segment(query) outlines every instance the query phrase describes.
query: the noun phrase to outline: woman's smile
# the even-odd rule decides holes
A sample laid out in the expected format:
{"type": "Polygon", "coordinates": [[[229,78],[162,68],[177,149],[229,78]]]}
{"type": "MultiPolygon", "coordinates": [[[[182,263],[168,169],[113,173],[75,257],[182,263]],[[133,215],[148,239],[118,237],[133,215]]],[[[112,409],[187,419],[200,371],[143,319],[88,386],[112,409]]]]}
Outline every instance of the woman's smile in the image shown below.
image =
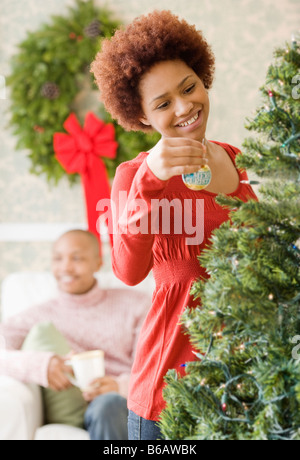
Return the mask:
{"type": "Polygon", "coordinates": [[[178,124],[177,123],[177,128],[181,129],[183,133],[188,133],[199,127],[202,123],[203,119],[203,114],[202,110],[198,110],[196,114],[192,116],[185,121],[183,121],[178,124]]]}

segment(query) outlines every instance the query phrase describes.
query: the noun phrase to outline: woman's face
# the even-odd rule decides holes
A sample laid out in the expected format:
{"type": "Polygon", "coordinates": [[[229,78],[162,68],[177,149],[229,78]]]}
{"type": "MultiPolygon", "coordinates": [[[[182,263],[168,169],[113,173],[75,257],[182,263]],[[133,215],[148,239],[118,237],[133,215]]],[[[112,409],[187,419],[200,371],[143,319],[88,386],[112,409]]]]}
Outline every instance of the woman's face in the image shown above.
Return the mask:
{"type": "Polygon", "coordinates": [[[164,61],[156,64],[143,76],[139,87],[144,115],[140,120],[145,125],[150,126],[162,135],[162,137],[185,137],[201,141],[205,136],[206,126],[209,113],[209,100],[207,92],[201,80],[193,70],[180,60],[173,61],[164,61]]]}

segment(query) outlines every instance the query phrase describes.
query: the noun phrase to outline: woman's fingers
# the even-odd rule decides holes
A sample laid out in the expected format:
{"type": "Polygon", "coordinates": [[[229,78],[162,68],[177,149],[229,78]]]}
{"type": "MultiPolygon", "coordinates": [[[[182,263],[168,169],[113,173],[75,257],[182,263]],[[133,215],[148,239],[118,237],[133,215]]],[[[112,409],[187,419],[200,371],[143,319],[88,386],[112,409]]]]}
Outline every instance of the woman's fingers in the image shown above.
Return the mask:
{"type": "Polygon", "coordinates": [[[194,156],[188,155],[190,156],[181,156],[175,157],[175,156],[168,159],[168,165],[172,167],[177,166],[190,166],[197,165],[199,166],[208,164],[208,160],[204,157],[200,156],[194,156]]]}
{"type": "Polygon", "coordinates": [[[165,138],[160,140],[150,152],[147,158],[148,165],[152,172],[161,180],[167,180],[176,175],[192,173],[200,169],[201,166],[208,164],[206,157],[206,147],[200,142],[196,140],[184,138],[165,138]]]}

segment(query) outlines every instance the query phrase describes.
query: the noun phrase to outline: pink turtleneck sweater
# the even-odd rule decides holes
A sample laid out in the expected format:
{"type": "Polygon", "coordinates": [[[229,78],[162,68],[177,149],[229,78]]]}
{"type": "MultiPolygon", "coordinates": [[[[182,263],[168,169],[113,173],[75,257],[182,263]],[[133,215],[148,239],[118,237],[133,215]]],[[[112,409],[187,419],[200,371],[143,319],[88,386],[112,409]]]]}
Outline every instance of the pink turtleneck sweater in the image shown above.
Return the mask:
{"type": "Polygon", "coordinates": [[[149,297],[137,291],[131,291],[124,289],[113,289],[103,290],[96,284],[89,292],[82,295],[76,295],[60,292],[58,297],[41,305],[35,306],[17,315],[10,318],[0,325],[0,335],[1,343],[6,345],[0,351],[0,375],[6,375],[24,382],[32,382],[47,387],[48,383],[47,373],[49,362],[54,353],[50,352],[20,351],[22,345],[28,333],[33,326],[41,322],[50,321],[64,335],[72,350],[79,352],[96,349],[102,349],[105,353],[105,360],[106,374],[115,377],[119,385],[119,391],[122,396],[127,397],[129,377],[134,357],[139,331],[151,304],[149,297]]]}

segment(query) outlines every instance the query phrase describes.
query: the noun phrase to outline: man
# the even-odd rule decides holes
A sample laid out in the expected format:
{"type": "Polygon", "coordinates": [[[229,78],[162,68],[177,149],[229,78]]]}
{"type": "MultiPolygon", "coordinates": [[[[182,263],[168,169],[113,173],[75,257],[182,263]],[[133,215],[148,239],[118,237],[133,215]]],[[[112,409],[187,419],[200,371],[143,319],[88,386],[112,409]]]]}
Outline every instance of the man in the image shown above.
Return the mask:
{"type": "Polygon", "coordinates": [[[73,230],[61,236],[53,245],[52,270],[58,285],[58,296],[42,305],[36,306],[10,318],[0,326],[0,336],[5,343],[5,348],[0,355],[0,375],[7,375],[25,382],[32,382],[59,392],[68,389],[72,385],[68,377],[72,370],[65,362],[65,358],[50,352],[21,350],[24,341],[33,327],[43,322],[51,322],[67,341],[74,353],[101,348],[105,354],[105,377],[91,383],[89,390],[82,394],[85,400],[89,403],[84,418],[84,425],[93,440],[127,439],[127,395],[130,373],[139,331],[151,302],[147,296],[139,292],[132,292],[127,289],[101,289],[93,275],[102,267],[97,238],[91,233],[80,230],[73,230]]]}

